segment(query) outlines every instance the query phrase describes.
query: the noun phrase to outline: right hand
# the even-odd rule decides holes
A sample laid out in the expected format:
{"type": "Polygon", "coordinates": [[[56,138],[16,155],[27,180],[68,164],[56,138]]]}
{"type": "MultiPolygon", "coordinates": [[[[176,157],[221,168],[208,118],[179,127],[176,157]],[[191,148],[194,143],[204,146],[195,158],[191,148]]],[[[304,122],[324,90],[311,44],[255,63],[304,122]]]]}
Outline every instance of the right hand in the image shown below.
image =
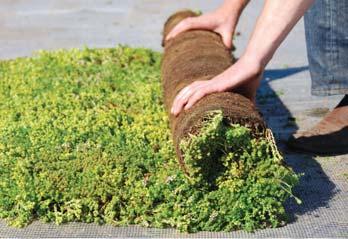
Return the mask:
{"type": "Polygon", "coordinates": [[[232,40],[233,36],[239,17],[240,13],[237,11],[230,11],[223,7],[220,8],[212,12],[195,17],[190,17],[183,20],[175,26],[167,36],[166,40],[173,38],[182,32],[194,29],[199,29],[210,30],[215,32],[219,34],[222,38],[224,44],[228,49],[232,49],[232,40]]]}
{"type": "Polygon", "coordinates": [[[202,98],[207,95],[218,92],[233,91],[243,95],[248,98],[254,103],[255,103],[256,92],[258,87],[264,70],[255,57],[251,56],[243,55],[236,63],[232,65],[220,74],[209,80],[200,81],[196,81],[185,87],[177,94],[172,104],[171,113],[176,117],[183,109],[187,110],[202,98]]]}

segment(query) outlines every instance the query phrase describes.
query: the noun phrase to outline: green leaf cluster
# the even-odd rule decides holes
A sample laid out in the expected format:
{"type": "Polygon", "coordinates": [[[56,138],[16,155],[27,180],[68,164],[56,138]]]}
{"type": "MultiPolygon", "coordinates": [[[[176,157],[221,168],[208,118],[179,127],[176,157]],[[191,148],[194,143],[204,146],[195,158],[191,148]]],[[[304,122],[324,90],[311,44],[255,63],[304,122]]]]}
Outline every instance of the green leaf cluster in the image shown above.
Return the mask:
{"type": "Polygon", "coordinates": [[[224,123],[220,112],[213,112],[210,118],[204,125],[199,135],[193,135],[182,141],[181,146],[191,175],[185,175],[178,165],[171,138],[167,115],[163,107],[160,79],[160,54],[147,49],[119,46],[111,49],[77,49],[48,52],[43,51],[30,58],[22,58],[0,62],[0,218],[4,218],[10,225],[21,227],[36,219],[46,222],[52,221],[58,224],[73,221],[104,223],[119,225],[137,224],[148,227],[173,227],[183,231],[194,232],[203,230],[214,231],[244,229],[249,231],[259,228],[282,225],[285,219],[284,202],[292,194],[291,190],[298,181],[298,176],[285,166],[270,150],[270,143],[265,139],[253,139],[248,129],[238,125],[228,125],[224,123]]]}

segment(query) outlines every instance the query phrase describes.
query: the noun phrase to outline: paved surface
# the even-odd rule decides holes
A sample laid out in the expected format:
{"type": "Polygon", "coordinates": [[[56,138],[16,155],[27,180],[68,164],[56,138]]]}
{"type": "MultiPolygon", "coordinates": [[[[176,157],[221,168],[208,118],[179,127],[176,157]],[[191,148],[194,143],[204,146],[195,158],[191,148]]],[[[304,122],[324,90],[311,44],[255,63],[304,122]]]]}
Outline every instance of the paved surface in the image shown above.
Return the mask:
{"type": "MultiPolygon", "coordinates": [[[[134,46],[142,46],[160,50],[161,32],[162,26],[167,16],[179,9],[186,8],[206,11],[219,5],[220,1],[207,0],[203,1],[193,0],[133,0],[129,1],[113,0],[0,0],[0,58],[5,59],[31,55],[35,50],[80,47],[86,45],[90,47],[112,47],[119,43],[134,46]]],[[[106,225],[100,226],[93,224],[71,223],[60,226],[52,224],[43,224],[37,221],[23,229],[14,229],[6,226],[4,222],[0,221],[0,237],[128,237],[170,237],[279,237],[348,237],[348,155],[333,157],[318,157],[298,154],[284,150],[287,162],[298,172],[306,173],[296,191],[304,202],[300,206],[290,202],[286,205],[292,221],[283,228],[261,230],[251,235],[241,231],[229,233],[200,233],[191,235],[179,234],[174,230],[145,229],[135,226],[118,228],[106,225]]],[[[259,105],[269,125],[273,129],[281,147],[288,136],[298,130],[305,130],[318,121],[322,115],[339,101],[340,96],[322,98],[310,96],[310,83],[306,56],[303,26],[301,21],[282,45],[268,67],[259,95],[259,105]]],[[[236,56],[240,55],[245,46],[254,22],[262,6],[262,1],[252,1],[242,17],[238,29],[242,34],[234,41],[237,47],[236,56]]]]}

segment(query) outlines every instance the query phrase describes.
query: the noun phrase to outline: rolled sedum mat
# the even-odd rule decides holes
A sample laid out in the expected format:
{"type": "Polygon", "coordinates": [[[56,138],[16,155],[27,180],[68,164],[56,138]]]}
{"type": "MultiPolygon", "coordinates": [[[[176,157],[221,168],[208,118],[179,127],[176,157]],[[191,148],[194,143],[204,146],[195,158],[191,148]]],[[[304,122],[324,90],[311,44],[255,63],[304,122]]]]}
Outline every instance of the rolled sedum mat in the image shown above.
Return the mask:
{"type": "MultiPolygon", "coordinates": [[[[173,102],[176,96],[184,87],[197,80],[208,80],[221,73],[226,69],[233,64],[234,60],[230,51],[224,45],[220,36],[213,32],[205,30],[191,30],[180,34],[173,39],[167,41],[163,40],[164,52],[161,71],[165,107],[169,115],[173,138],[180,165],[186,170],[184,159],[180,146],[181,140],[189,135],[197,134],[204,121],[206,120],[207,113],[213,111],[221,111],[226,124],[239,124],[247,127],[251,129],[253,136],[263,135],[266,131],[265,123],[257,110],[250,100],[240,94],[229,92],[216,93],[205,96],[187,111],[183,111],[176,117],[169,113],[173,102]]],[[[197,16],[196,13],[187,10],[178,12],[171,16],[165,24],[164,29],[163,39],[165,39],[168,33],[182,20],[189,17],[197,16]]]]}

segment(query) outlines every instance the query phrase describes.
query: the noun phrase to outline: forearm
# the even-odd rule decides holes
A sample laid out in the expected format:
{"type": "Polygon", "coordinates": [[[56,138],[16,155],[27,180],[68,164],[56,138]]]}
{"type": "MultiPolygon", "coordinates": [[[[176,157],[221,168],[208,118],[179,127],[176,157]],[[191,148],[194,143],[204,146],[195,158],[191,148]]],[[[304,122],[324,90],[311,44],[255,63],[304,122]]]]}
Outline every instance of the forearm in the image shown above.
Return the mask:
{"type": "Polygon", "coordinates": [[[244,55],[248,58],[255,60],[260,63],[261,68],[265,67],[271,59],[276,50],[294,26],[309,8],[314,1],[315,0],[266,0],[261,14],[258,19],[254,30],[249,41],[247,48],[244,55]]]}
{"type": "Polygon", "coordinates": [[[224,0],[223,4],[219,7],[219,10],[226,16],[235,16],[239,17],[243,10],[249,2],[251,0],[224,0]]]}

